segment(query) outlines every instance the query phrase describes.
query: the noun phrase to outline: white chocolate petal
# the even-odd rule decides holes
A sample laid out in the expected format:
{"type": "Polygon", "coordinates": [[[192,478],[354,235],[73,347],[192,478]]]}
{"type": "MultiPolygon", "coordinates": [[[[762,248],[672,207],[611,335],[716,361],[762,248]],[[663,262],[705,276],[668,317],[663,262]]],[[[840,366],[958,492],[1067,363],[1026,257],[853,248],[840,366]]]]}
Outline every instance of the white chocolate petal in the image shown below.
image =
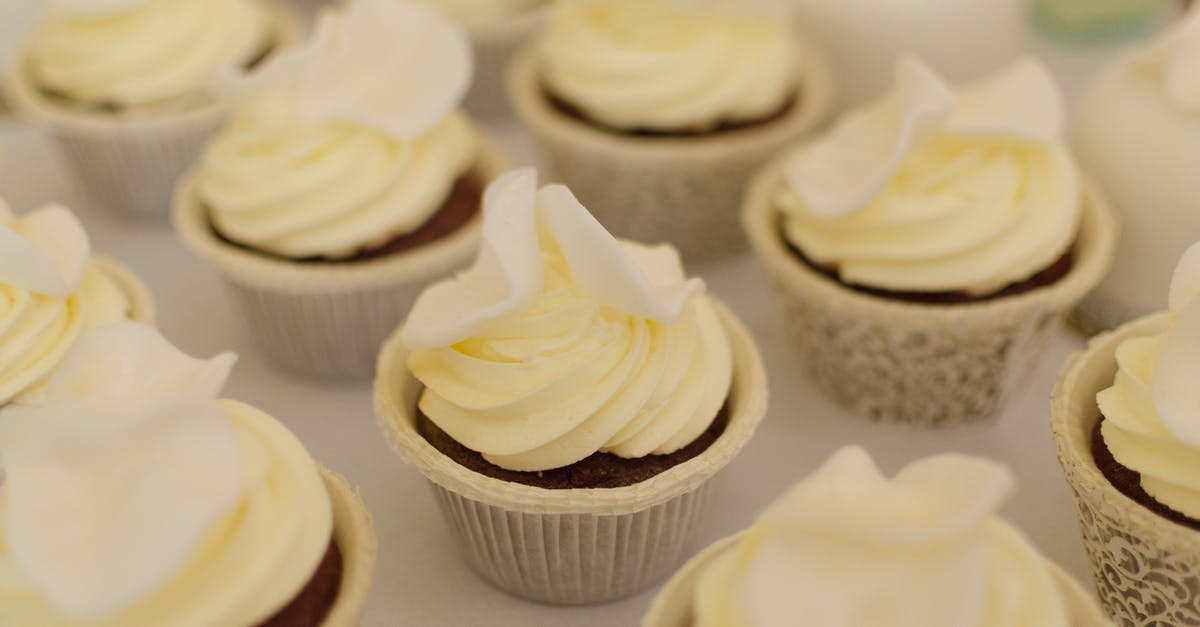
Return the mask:
{"type": "Polygon", "coordinates": [[[787,180],[812,213],[824,217],[843,216],[860,209],[876,197],[896,172],[905,156],[939,129],[954,105],[954,96],[950,88],[923,63],[912,58],[904,58],[898,64],[893,92],[880,103],[850,114],[824,137],[800,149],[789,161],[786,167],[787,180]]]}
{"type": "Polygon", "coordinates": [[[81,279],[90,253],[88,238],[82,226],[70,211],[58,205],[49,205],[0,225],[0,282],[50,296],[65,297],[73,292],[81,279]]]}
{"type": "Polygon", "coordinates": [[[1192,300],[1177,313],[1174,323],[1165,336],[1151,386],[1154,405],[1164,426],[1176,438],[1192,446],[1200,446],[1200,389],[1196,386],[1200,378],[1200,335],[1200,300],[1192,300]]]}

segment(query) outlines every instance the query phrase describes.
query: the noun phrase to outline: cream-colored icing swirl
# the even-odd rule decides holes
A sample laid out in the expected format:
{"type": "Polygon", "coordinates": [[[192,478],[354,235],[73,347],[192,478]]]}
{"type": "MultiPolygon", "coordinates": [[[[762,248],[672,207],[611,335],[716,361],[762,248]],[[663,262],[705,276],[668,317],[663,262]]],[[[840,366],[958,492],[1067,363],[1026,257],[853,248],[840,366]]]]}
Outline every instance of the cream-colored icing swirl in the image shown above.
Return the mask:
{"type": "Polygon", "coordinates": [[[774,196],[783,217],[784,237],[815,263],[836,267],[842,281],[897,291],[988,293],[1029,278],[1068,252],[1075,238],[1081,213],[1081,187],[1077,166],[1061,138],[1062,105],[1052,80],[1042,67],[1026,61],[978,84],[954,92],[922,63],[907,59],[898,66],[896,89],[882,100],[848,115],[826,136],[801,147],[784,165],[787,181],[774,196]]]}
{"type": "Polygon", "coordinates": [[[795,97],[802,62],[794,36],[782,20],[708,7],[696,2],[689,6],[664,0],[607,0],[565,3],[557,7],[536,50],[542,79],[549,92],[577,107],[591,119],[616,129],[706,130],[725,122],[741,122],[766,117],[782,109],[795,97]]]}
{"type": "Polygon", "coordinates": [[[464,115],[453,111],[428,132],[413,140],[402,140],[365,125],[349,121],[312,124],[298,117],[292,90],[282,89],[255,95],[244,102],[233,123],[212,140],[203,157],[199,172],[198,195],[210,210],[214,225],[227,237],[260,250],[292,258],[314,257],[339,258],[412,232],[424,225],[442,206],[458,178],[466,176],[475,161],[477,136],[464,115]]]}
{"type": "Polygon", "coordinates": [[[993,463],[956,455],[943,455],[918,461],[901,470],[893,480],[883,476],[864,450],[853,446],[836,453],[820,470],[776,501],[736,545],[704,570],[694,593],[695,627],[780,627],[796,624],[796,616],[805,616],[804,624],[833,627],[1070,627],[1066,603],[1046,561],[1020,532],[993,514],[1012,488],[1012,479],[1006,469],[993,463]]]}
{"type": "Polygon", "coordinates": [[[36,80],[42,87],[76,101],[131,106],[156,104],[203,93],[222,70],[246,64],[270,45],[271,27],[264,5],[258,0],[147,0],[127,6],[118,5],[97,13],[77,11],[54,11],[33,37],[28,52],[29,67],[36,80]]]}
{"type": "Polygon", "coordinates": [[[417,0],[435,7],[454,20],[467,25],[484,24],[496,20],[529,12],[538,7],[547,4],[548,0],[417,0]]]}
{"type": "Polygon", "coordinates": [[[1142,487],[1155,500],[1191,518],[1200,519],[1200,399],[1196,384],[1200,377],[1200,355],[1196,349],[1200,344],[1200,243],[1185,252],[1173,276],[1169,304],[1169,327],[1159,334],[1128,339],[1119,344],[1116,351],[1118,370],[1112,386],[1097,394],[1097,402],[1104,419],[1100,429],[1105,445],[1120,464],[1140,474],[1142,487]]]}
{"type": "Polygon", "coordinates": [[[204,398],[204,392],[215,394],[233,362],[231,355],[193,365],[188,357],[163,355],[165,342],[149,328],[129,324],[109,326],[86,337],[64,377],[51,380],[48,401],[41,406],[11,410],[0,418],[0,459],[7,475],[0,499],[0,623],[52,627],[218,627],[259,624],[299,594],[326,552],[332,535],[332,506],[317,467],[300,442],[276,420],[242,403],[204,398]],[[134,392],[110,389],[120,384],[142,386],[134,392]],[[120,354],[131,344],[139,354],[120,354]]]}
{"type": "Polygon", "coordinates": [[[562,186],[549,186],[537,192],[534,172],[522,170],[500,178],[489,188],[484,205],[484,249],[472,270],[427,290],[417,301],[402,334],[413,351],[407,365],[426,388],[419,407],[440,428],[496,465],[513,470],[534,471],[566,466],[601,450],[629,458],[671,453],[689,444],[710,426],[726,399],[732,378],[731,349],[712,302],[699,291],[701,283],[684,279],[677,253],[667,247],[651,248],[613,239],[562,186]]]}
{"type": "Polygon", "coordinates": [[[1168,30],[1143,50],[1135,54],[1135,66],[1161,81],[1164,94],[1168,101],[1185,114],[1200,115],[1200,5],[1194,5],[1180,23],[1168,30]]]}

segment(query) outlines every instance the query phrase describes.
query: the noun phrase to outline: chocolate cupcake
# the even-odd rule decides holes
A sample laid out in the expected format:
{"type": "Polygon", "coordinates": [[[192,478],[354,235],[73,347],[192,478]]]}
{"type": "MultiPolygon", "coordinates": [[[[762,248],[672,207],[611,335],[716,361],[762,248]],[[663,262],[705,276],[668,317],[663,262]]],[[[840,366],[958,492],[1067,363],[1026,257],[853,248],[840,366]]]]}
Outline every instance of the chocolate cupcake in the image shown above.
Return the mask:
{"type": "Polygon", "coordinates": [[[895,90],[878,102],[847,115],[832,131],[775,161],[759,175],[745,201],[743,220],[754,248],[781,289],[789,321],[805,364],[819,386],[838,403],[874,419],[937,426],[975,422],[997,416],[1066,312],[1098,281],[1109,264],[1116,237],[1114,221],[1099,192],[1087,183],[1061,139],[1063,112],[1056,86],[1042,66],[1026,60],[982,82],[954,91],[921,62],[908,58],[899,64],[895,90]]]}
{"type": "Polygon", "coordinates": [[[1200,325],[1200,245],[1193,245],[1182,257],[1171,281],[1168,312],[1139,318],[1093,340],[1084,354],[1074,356],[1062,371],[1052,399],[1052,420],[1060,461],[1078,501],[1081,529],[1103,605],[1122,625],[1190,624],[1200,622],[1200,492],[1195,479],[1200,457],[1200,441],[1196,375],[1200,368],[1195,347],[1200,325]]]}
{"type": "Polygon", "coordinates": [[[117,3],[85,1],[57,3],[6,71],[5,95],[19,115],[49,128],[89,195],[112,211],[135,217],[161,219],[168,215],[173,185],[222,122],[230,104],[217,80],[222,73],[232,73],[252,67],[298,37],[298,23],[286,8],[261,0],[141,0],[117,3]]]}
{"type": "Polygon", "coordinates": [[[826,464],[771,505],[747,531],[718,542],[692,559],[660,592],[643,623],[643,627],[693,627],[739,625],[796,625],[796,616],[806,616],[807,624],[837,627],[884,625],[895,627],[1010,627],[1035,624],[1047,627],[1100,627],[1111,624],[1091,597],[1058,567],[1045,559],[1021,532],[993,513],[1012,490],[1013,479],[1005,467],[981,459],[949,454],[923,459],[906,466],[892,479],[883,476],[864,449],[850,446],[834,454],[826,464]]]}
{"type": "Polygon", "coordinates": [[[535,172],[526,169],[498,179],[487,191],[482,252],[470,270],[429,288],[418,300],[404,326],[383,346],[375,385],[376,407],[381,426],[394,449],[432,481],[449,524],[475,570],[500,588],[526,598],[557,603],[591,603],[627,596],[647,587],[678,565],[697,528],[709,493],[708,482],[746,443],[765,412],[766,381],[754,342],[729,310],[704,293],[699,279],[686,280],[675,250],[616,241],[561,184],[537,190],[535,172]]]}
{"type": "Polygon", "coordinates": [[[482,187],[501,170],[504,159],[499,148],[456,108],[471,75],[471,56],[465,34],[425,6],[389,0],[360,0],[322,15],[312,42],[285,53],[249,78],[232,122],[213,139],[199,162],[176,190],[175,226],[185,244],[220,271],[232,289],[256,341],[276,362],[291,370],[326,377],[363,377],[371,374],[378,347],[426,282],[466,264],[478,238],[478,212],[482,187]]]}
{"type": "Polygon", "coordinates": [[[787,20],[732,2],[675,4],[667,0],[603,0],[558,4],[538,40],[516,55],[509,71],[509,97],[522,126],[531,134],[549,177],[566,183],[615,235],[651,242],[671,242],[690,260],[711,259],[745,249],[745,240],[737,228],[736,207],[754,170],[788,144],[799,139],[822,120],[832,101],[830,77],[822,60],[787,25],[787,20]]]}
{"type": "Polygon", "coordinates": [[[375,539],[365,507],[343,479],[316,464],[295,437],[271,417],[246,405],[216,398],[236,358],[227,353],[206,362],[186,357],[148,326],[119,322],[82,337],[47,384],[46,397],[36,405],[6,410],[0,421],[0,444],[5,480],[0,490],[0,510],[3,514],[0,596],[6,622],[16,625],[227,626],[349,627],[358,623],[369,587],[375,554],[375,539]]]}

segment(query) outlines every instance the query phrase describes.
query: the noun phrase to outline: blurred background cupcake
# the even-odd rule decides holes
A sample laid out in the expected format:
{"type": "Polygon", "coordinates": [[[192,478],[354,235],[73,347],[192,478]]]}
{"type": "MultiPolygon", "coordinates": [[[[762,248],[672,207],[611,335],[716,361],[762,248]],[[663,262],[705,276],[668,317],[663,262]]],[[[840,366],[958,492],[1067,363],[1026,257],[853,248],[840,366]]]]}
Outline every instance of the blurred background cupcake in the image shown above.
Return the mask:
{"type": "Polygon", "coordinates": [[[1079,504],[1079,520],[1103,606],[1122,625],[1183,625],[1200,623],[1200,483],[1196,482],[1200,465],[1200,394],[1196,385],[1200,364],[1200,243],[1186,250],[1170,282],[1168,311],[1139,318],[1092,340],[1085,353],[1074,356],[1061,373],[1052,401],[1052,423],[1061,463],[1079,504]]]}
{"type": "Polygon", "coordinates": [[[1194,69],[1200,44],[1200,8],[1193,7],[1181,22],[1170,27],[1157,38],[1122,54],[1096,79],[1081,101],[1073,133],[1074,145],[1080,159],[1109,195],[1121,223],[1121,238],[1112,270],[1078,310],[1077,321],[1089,332],[1104,330],[1158,309],[1176,258],[1200,236],[1200,214],[1195,209],[1200,193],[1200,73],[1194,69]]]}
{"type": "Polygon", "coordinates": [[[742,324],[695,279],[686,279],[677,253],[667,245],[652,247],[615,240],[561,184],[537,189],[536,172],[523,169],[500,178],[488,189],[482,250],[471,269],[422,293],[403,327],[383,346],[375,386],[376,409],[382,429],[396,452],[433,482],[448,528],[475,571],[500,588],[525,598],[554,603],[593,603],[625,597],[647,588],[679,565],[698,531],[711,494],[710,479],[736,456],[756,429],[766,410],[766,380],[758,350],[742,324]]]}
{"type": "Polygon", "coordinates": [[[262,0],[132,0],[125,2],[72,0],[53,3],[36,30],[11,61],[5,72],[5,98],[20,115],[47,128],[58,142],[87,194],[113,211],[129,216],[166,218],[175,180],[199,153],[205,141],[221,124],[229,104],[217,82],[220,75],[252,68],[297,37],[297,24],[288,10],[262,0]]]}
{"type": "Polygon", "coordinates": [[[845,115],[832,130],[775,161],[757,178],[746,201],[744,219],[754,248],[779,287],[803,363],[818,385],[836,402],[873,419],[936,426],[975,422],[996,416],[1009,396],[1018,390],[1048,337],[1069,310],[1099,281],[1112,256],[1116,231],[1109,208],[1078,170],[1062,136],[1063,108],[1056,85],[1041,64],[1026,60],[978,83],[954,90],[920,61],[909,58],[899,62],[894,90],[879,101],[845,115]]]}
{"type": "Polygon", "coordinates": [[[893,478],[884,477],[865,450],[850,446],[835,453],[823,466],[768,507],[748,530],[715,544],[692,559],[659,593],[642,627],[716,627],[734,625],[793,625],[797,615],[824,627],[887,625],[894,627],[1008,627],[1020,624],[1053,627],[1102,627],[1111,623],[1084,589],[1041,554],[1022,533],[994,513],[1013,490],[1013,477],[1003,466],[980,459],[949,454],[919,460],[906,466],[893,478]]]}
{"type": "Polygon", "coordinates": [[[227,353],[205,362],[182,354],[148,326],[122,322],[97,329],[80,339],[48,384],[46,396],[36,406],[7,409],[0,419],[0,452],[6,480],[0,488],[0,603],[6,623],[14,625],[120,625],[124,627],[256,625],[266,627],[351,627],[358,624],[370,585],[376,549],[374,532],[363,503],[341,477],[319,466],[290,432],[271,417],[247,405],[217,398],[236,358],[227,353]]]}
{"type": "Polygon", "coordinates": [[[174,224],[185,244],[219,271],[231,287],[254,340],[280,365],[297,372],[326,377],[365,377],[371,374],[380,343],[401,319],[424,284],[467,263],[478,241],[478,211],[484,185],[504,168],[502,151],[457,107],[471,79],[470,45],[461,29],[424,5],[396,0],[356,0],[322,16],[312,41],[286,52],[248,78],[232,122],[214,137],[193,169],[177,187],[174,224]]]}
{"type": "Polygon", "coordinates": [[[666,0],[591,0],[557,5],[538,39],[515,57],[509,72],[509,93],[515,113],[532,140],[548,178],[565,182],[615,235],[650,242],[672,242],[689,261],[709,260],[745,249],[745,240],[737,228],[737,206],[751,173],[788,143],[799,139],[821,121],[831,103],[832,86],[822,58],[800,39],[780,14],[734,2],[676,3],[666,0]]]}

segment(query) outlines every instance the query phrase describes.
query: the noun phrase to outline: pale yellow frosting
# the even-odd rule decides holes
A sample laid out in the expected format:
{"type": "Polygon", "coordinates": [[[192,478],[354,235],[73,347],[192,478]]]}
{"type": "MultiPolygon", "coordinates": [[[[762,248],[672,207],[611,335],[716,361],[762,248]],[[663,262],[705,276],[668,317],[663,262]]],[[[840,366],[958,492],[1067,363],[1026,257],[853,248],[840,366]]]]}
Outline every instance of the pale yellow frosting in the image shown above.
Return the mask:
{"type": "Polygon", "coordinates": [[[134,3],[120,3],[96,12],[55,10],[34,35],[28,50],[28,64],[38,84],[77,101],[132,106],[156,104],[203,93],[223,69],[235,68],[247,62],[269,45],[271,26],[264,5],[258,0],[146,0],[134,3]]]}
{"type": "MultiPolygon", "coordinates": [[[[328,548],[332,531],[332,506],[316,465],[297,439],[287,429],[266,414],[236,401],[221,401],[235,432],[245,479],[243,493],[233,513],[213,527],[187,565],[152,595],[116,614],[93,620],[71,620],[55,610],[7,553],[5,539],[0,533],[0,620],[5,625],[36,625],[46,627],[221,627],[254,625],[270,617],[298,594],[310,578],[328,548]]],[[[7,494],[0,489],[0,519],[5,516],[7,494]]]]}

